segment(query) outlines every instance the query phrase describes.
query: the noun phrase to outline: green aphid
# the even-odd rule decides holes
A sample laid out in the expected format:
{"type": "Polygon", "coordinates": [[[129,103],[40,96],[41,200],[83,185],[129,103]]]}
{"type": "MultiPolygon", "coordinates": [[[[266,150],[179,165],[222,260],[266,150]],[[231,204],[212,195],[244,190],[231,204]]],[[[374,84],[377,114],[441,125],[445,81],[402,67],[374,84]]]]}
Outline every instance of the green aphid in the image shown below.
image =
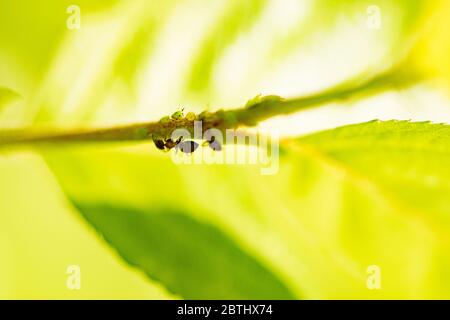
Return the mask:
{"type": "Polygon", "coordinates": [[[260,102],[278,102],[286,100],[282,97],[277,95],[267,95],[263,97],[262,96],[262,101],[260,102]]]}
{"type": "Polygon", "coordinates": [[[257,105],[259,105],[263,103],[275,102],[279,102],[284,100],[285,99],[281,97],[276,95],[270,95],[262,96],[260,93],[253,98],[248,101],[245,106],[245,108],[251,108],[257,105]]]}
{"type": "Polygon", "coordinates": [[[188,112],[186,115],[186,120],[191,121],[192,121],[196,120],[196,116],[195,113],[191,112],[188,112]]]}
{"type": "Polygon", "coordinates": [[[180,110],[175,112],[171,115],[171,118],[175,120],[179,120],[179,119],[183,118],[183,114],[184,108],[180,110]]]}
{"type": "Polygon", "coordinates": [[[243,107],[248,108],[249,108],[261,102],[261,94],[259,94],[257,95],[251,99],[247,101],[246,105],[243,107]]]}
{"type": "Polygon", "coordinates": [[[200,120],[204,121],[205,120],[209,120],[213,114],[214,113],[212,113],[208,111],[203,111],[198,115],[197,119],[200,120]]]}
{"type": "Polygon", "coordinates": [[[160,123],[162,123],[162,124],[170,122],[171,118],[169,116],[165,116],[160,119],[160,123]]]}

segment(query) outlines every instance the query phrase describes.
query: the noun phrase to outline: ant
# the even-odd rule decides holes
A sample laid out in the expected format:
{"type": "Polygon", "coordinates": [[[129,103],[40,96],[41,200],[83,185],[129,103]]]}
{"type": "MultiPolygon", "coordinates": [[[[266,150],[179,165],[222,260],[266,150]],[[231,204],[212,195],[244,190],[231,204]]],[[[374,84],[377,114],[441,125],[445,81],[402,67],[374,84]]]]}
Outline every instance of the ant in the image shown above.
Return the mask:
{"type": "Polygon", "coordinates": [[[176,151],[180,150],[182,152],[187,154],[193,152],[198,148],[199,144],[194,141],[190,140],[183,141],[183,137],[182,136],[175,140],[175,141],[170,138],[166,139],[165,140],[160,138],[156,137],[153,138],[154,143],[157,148],[164,151],[168,151],[174,148],[175,148],[176,151]]]}
{"type": "MultiPolygon", "coordinates": [[[[177,152],[179,150],[184,153],[188,154],[193,152],[200,146],[197,142],[190,140],[183,141],[183,136],[180,137],[175,141],[170,138],[166,139],[159,136],[153,135],[153,142],[157,148],[164,151],[168,151],[174,148],[177,152]]],[[[166,123],[172,120],[181,120],[184,116],[184,107],[180,110],[175,112],[170,116],[163,117],[160,121],[162,123],[166,123]]],[[[202,145],[208,145],[212,150],[217,151],[222,150],[221,144],[212,136],[209,140],[205,141],[202,145]]],[[[186,115],[185,119],[189,121],[194,121],[197,117],[194,112],[190,112],[186,115]]]]}
{"type": "Polygon", "coordinates": [[[202,145],[204,146],[207,145],[213,150],[216,151],[220,151],[222,150],[222,146],[221,146],[220,142],[215,139],[215,136],[211,136],[211,138],[203,143],[202,145]]]}
{"type": "MultiPolygon", "coordinates": [[[[177,151],[179,150],[184,153],[189,154],[194,152],[200,145],[196,142],[191,140],[187,140],[183,141],[183,137],[180,137],[175,141],[170,138],[164,140],[160,138],[154,137],[153,139],[155,146],[159,149],[164,151],[168,151],[173,148],[177,151]]],[[[221,151],[222,147],[220,143],[216,140],[214,136],[209,140],[204,142],[202,145],[208,145],[212,150],[217,151],[221,151]]]]}

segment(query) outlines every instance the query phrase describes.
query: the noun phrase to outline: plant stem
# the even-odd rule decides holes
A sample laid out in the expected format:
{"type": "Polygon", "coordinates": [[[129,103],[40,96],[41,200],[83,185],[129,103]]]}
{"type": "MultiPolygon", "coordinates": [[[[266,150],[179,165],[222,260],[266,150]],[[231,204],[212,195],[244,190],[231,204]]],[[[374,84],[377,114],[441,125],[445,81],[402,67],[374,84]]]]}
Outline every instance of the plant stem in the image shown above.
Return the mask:
{"type": "MultiPolygon", "coordinates": [[[[386,72],[362,81],[351,81],[319,93],[287,100],[274,96],[261,97],[256,103],[246,107],[228,110],[219,110],[215,112],[204,112],[197,116],[197,120],[202,121],[203,132],[211,127],[223,130],[246,126],[254,126],[259,122],[278,115],[284,115],[330,103],[372,94],[385,90],[407,86],[421,79],[418,75],[405,72],[404,68],[395,67],[386,72]]],[[[0,131],[0,146],[26,144],[90,142],[143,140],[148,139],[153,135],[170,136],[171,132],[178,128],[183,128],[193,132],[194,120],[183,119],[171,119],[165,122],[152,122],[100,129],[44,132],[22,131],[0,131]]]]}

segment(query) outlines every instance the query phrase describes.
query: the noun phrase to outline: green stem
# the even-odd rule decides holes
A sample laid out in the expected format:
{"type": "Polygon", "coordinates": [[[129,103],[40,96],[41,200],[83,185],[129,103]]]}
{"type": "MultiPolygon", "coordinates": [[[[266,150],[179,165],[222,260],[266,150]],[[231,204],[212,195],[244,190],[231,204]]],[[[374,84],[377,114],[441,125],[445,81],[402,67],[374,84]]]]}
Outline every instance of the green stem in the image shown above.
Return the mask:
{"type": "MultiPolygon", "coordinates": [[[[418,81],[420,77],[405,71],[405,69],[397,67],[391,69],[386,72],[362,81],[350,81],[317,94],[287,100],[274,96],[259,97],[253,104],[242,108],[227,110],[220,110],[211,113],[205,112],[198,115],[197,119],[202,121],[202,129],[206,130],[213,127],[222,130],[246,126],[254,126],[259,122],[275,116],[288,114],[329,103],[341,101],[350,98],[358,98],[390,89],[406,86],[418,81]]],[[[169,136],[174,129],[183,128],[193,132],[194,121],[183,118],[178,120],[172,119],[165,122],[152,122],[100,129],[49,132],[17,131],[0,131],[0,146],[23,144],[50,143],[97,142],[108,141],[128,141],[149,139],[152,135],[169,136]]]]}

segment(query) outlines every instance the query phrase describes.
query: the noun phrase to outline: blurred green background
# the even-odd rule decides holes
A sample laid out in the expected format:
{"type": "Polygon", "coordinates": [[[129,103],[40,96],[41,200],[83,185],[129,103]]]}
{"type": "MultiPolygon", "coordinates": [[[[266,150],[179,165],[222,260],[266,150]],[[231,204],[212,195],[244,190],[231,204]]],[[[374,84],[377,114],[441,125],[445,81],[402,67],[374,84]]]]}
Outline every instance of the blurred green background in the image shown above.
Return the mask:
{"type": "MultiPolygon", "coordinates": [[[[325,164],[283,148],[279,174],[261,177],[257,166],[178,166],[148,143],[95,145],[36,151],[32,149],[0,150],[0,299],[49,299],[119,298],[150,299],[183,298],[450,298],[449,258],[446,234],[449,181],[442,178],[441,184],[399,192],[399,199],[407,201],[406,207],[361,185],[325,164]],[[383,290],[367,290],[367,267],[374,264],[381,266],[383,290]],[[81,266],[81,290],[69,290],[66,284],[69,265],[81,266]],[[422,218],[416,219],[416,211],[421,210],[422,218]]],[[[424,73],[432,79],[401,90],[394,88],[363,100],[325,105],[320,108],[261,122],[260,128],[279,131],[283,137],[293,137],[334,127],[376,119],[430,120],[449,123],[450,43],[448,39],[450,4],[446,1],[231,0],[145,1],[76,0],[16,1],[0,0],[0,128],[85,128],[156,120],[181,108],[193,112],[238,107],[257,94],[274,94],[289,98],[317,92],[350,79],[376,74],[396,63],[406,61],[408,68],[424,73]],[[74,14],[66,10],[73,4],[80,9],[80,28],[67,27],[74,14]],[[372,26],[373,6],[379,10],[380,25],[372,26]]],[[[392,193],[405,188],[388,181],[392,193]]],[[[392,163],[393,172],[402,168],[402,161],[392,163]]],[[[373,168],[357,167],[364,171],[371,172],[373,168]]]]}

